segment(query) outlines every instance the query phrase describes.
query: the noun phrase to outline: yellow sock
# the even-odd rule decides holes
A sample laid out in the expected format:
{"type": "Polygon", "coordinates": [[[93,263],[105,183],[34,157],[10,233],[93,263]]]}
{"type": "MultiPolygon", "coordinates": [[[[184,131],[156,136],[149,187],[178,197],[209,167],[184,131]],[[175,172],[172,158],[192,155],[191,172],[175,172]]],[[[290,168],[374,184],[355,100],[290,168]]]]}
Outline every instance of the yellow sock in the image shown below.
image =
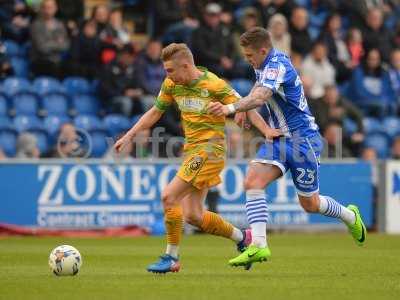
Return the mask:
{"type": "Polygon", "coordinates": [[[204,232],[215,235],[224,237],[229,238],[232,236],[233,229],[234,229],[233,225],[226,221],[219,215],[209,211],[206,211],[203,216],[202,225],[201,223],[201,228],[204,232]]]}
{"type": "Polygon", "coordinates": [[[183,219],[182,208],[179,206],[171,208],[165,210],[165,224],[167,236],[167,243],[170,245],[179,245],[181,239],[183,224],[183,219]]]}

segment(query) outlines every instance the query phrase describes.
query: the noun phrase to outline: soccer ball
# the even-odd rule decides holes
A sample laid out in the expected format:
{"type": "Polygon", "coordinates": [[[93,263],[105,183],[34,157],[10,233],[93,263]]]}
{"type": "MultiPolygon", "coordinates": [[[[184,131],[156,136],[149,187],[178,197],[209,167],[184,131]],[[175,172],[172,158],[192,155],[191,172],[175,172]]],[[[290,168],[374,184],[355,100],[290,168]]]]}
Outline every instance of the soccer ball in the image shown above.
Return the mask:
{"type": "Polygon", "coordinates": [[[67,245],[61,245],[52,250],[49,257],[49,265],[51,270],[55,275],[60,276],[65,276],[69,275],[71,276],[76,275],[79,271],[82,264],[82,259],[81,255],[77,249],[71,246],[67,245]]]}

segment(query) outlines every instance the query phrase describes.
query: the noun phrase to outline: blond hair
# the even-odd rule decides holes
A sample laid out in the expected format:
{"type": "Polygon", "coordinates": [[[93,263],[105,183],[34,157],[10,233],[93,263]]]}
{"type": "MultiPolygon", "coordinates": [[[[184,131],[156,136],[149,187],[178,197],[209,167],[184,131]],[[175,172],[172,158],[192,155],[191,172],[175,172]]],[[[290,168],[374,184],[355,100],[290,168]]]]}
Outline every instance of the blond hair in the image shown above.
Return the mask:
{"type": "Polygon", "coordinates": [[[164,48],[163,49],[161,53],[161,59],[163,62],[174,59],[178,58],[181,59],[186,59],[190,62],[194,64],[193,54],[186,44],[182,43],[174,43],[170,44],[164,48]]]}

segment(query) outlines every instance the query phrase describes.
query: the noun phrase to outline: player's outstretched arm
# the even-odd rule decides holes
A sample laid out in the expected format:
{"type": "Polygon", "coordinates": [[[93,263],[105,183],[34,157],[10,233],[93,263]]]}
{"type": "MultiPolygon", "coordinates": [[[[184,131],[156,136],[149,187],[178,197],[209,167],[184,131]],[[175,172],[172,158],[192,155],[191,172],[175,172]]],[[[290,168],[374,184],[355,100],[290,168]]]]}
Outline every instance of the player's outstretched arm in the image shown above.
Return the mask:
{"type": "Polygon", "coordinates": [[[268,139],[270,139],[281,136],[283,135],[281,131],[278,129],[271,128],[271,127],[267,125],[267,124],[260,114],[254,109],[247,112],[247,116],[250,121],[255,127],[259,129],[262,134],[268,139]]]}
{"type": "Polygon", "coordinates": [[[163,112],[158,109],[154,106],[150,109],[150,110],[146,112],[130,130],[115,143],[114,148],[117,153],[121,152],[125,147],[127,145],[132,142],[133,138],[140,132],[144,130],[149,129],[160,119],[163,113],[163,112]]]}
{"type": "Polygon", "coordinates": [[[208,112],[215,115],[219,116],[232,114],[239,111],[240,112],[248,111],[252,109],[256,108],[262,105],[272,96],[272,92],[269,88],[262,86],[255,86],[249,95],[241,99],[237,102],[233,104],[224,105],[218,102],[211,102],[208,107],[208,112]]]}

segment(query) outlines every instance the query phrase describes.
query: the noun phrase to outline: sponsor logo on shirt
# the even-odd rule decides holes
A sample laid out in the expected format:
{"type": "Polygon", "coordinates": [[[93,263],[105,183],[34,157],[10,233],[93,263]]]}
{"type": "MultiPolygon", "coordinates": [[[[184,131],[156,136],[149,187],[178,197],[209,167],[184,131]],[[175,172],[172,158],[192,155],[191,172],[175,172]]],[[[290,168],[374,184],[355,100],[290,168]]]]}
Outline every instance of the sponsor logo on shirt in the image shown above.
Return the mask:
{"type": "Polygon", "coordinates": [[[196,98],[184,98],[179,101],[179,105],[182,111],[193,111],[198,112],[203,110],[205,104],[203,100],[196,98]]]}
{"type": "Polygon", "coordinates": [[[275,80],[278,76],[279,70],[277,69],[268,68],[266,71],[266,79],[271,80],[275,80]]]}

